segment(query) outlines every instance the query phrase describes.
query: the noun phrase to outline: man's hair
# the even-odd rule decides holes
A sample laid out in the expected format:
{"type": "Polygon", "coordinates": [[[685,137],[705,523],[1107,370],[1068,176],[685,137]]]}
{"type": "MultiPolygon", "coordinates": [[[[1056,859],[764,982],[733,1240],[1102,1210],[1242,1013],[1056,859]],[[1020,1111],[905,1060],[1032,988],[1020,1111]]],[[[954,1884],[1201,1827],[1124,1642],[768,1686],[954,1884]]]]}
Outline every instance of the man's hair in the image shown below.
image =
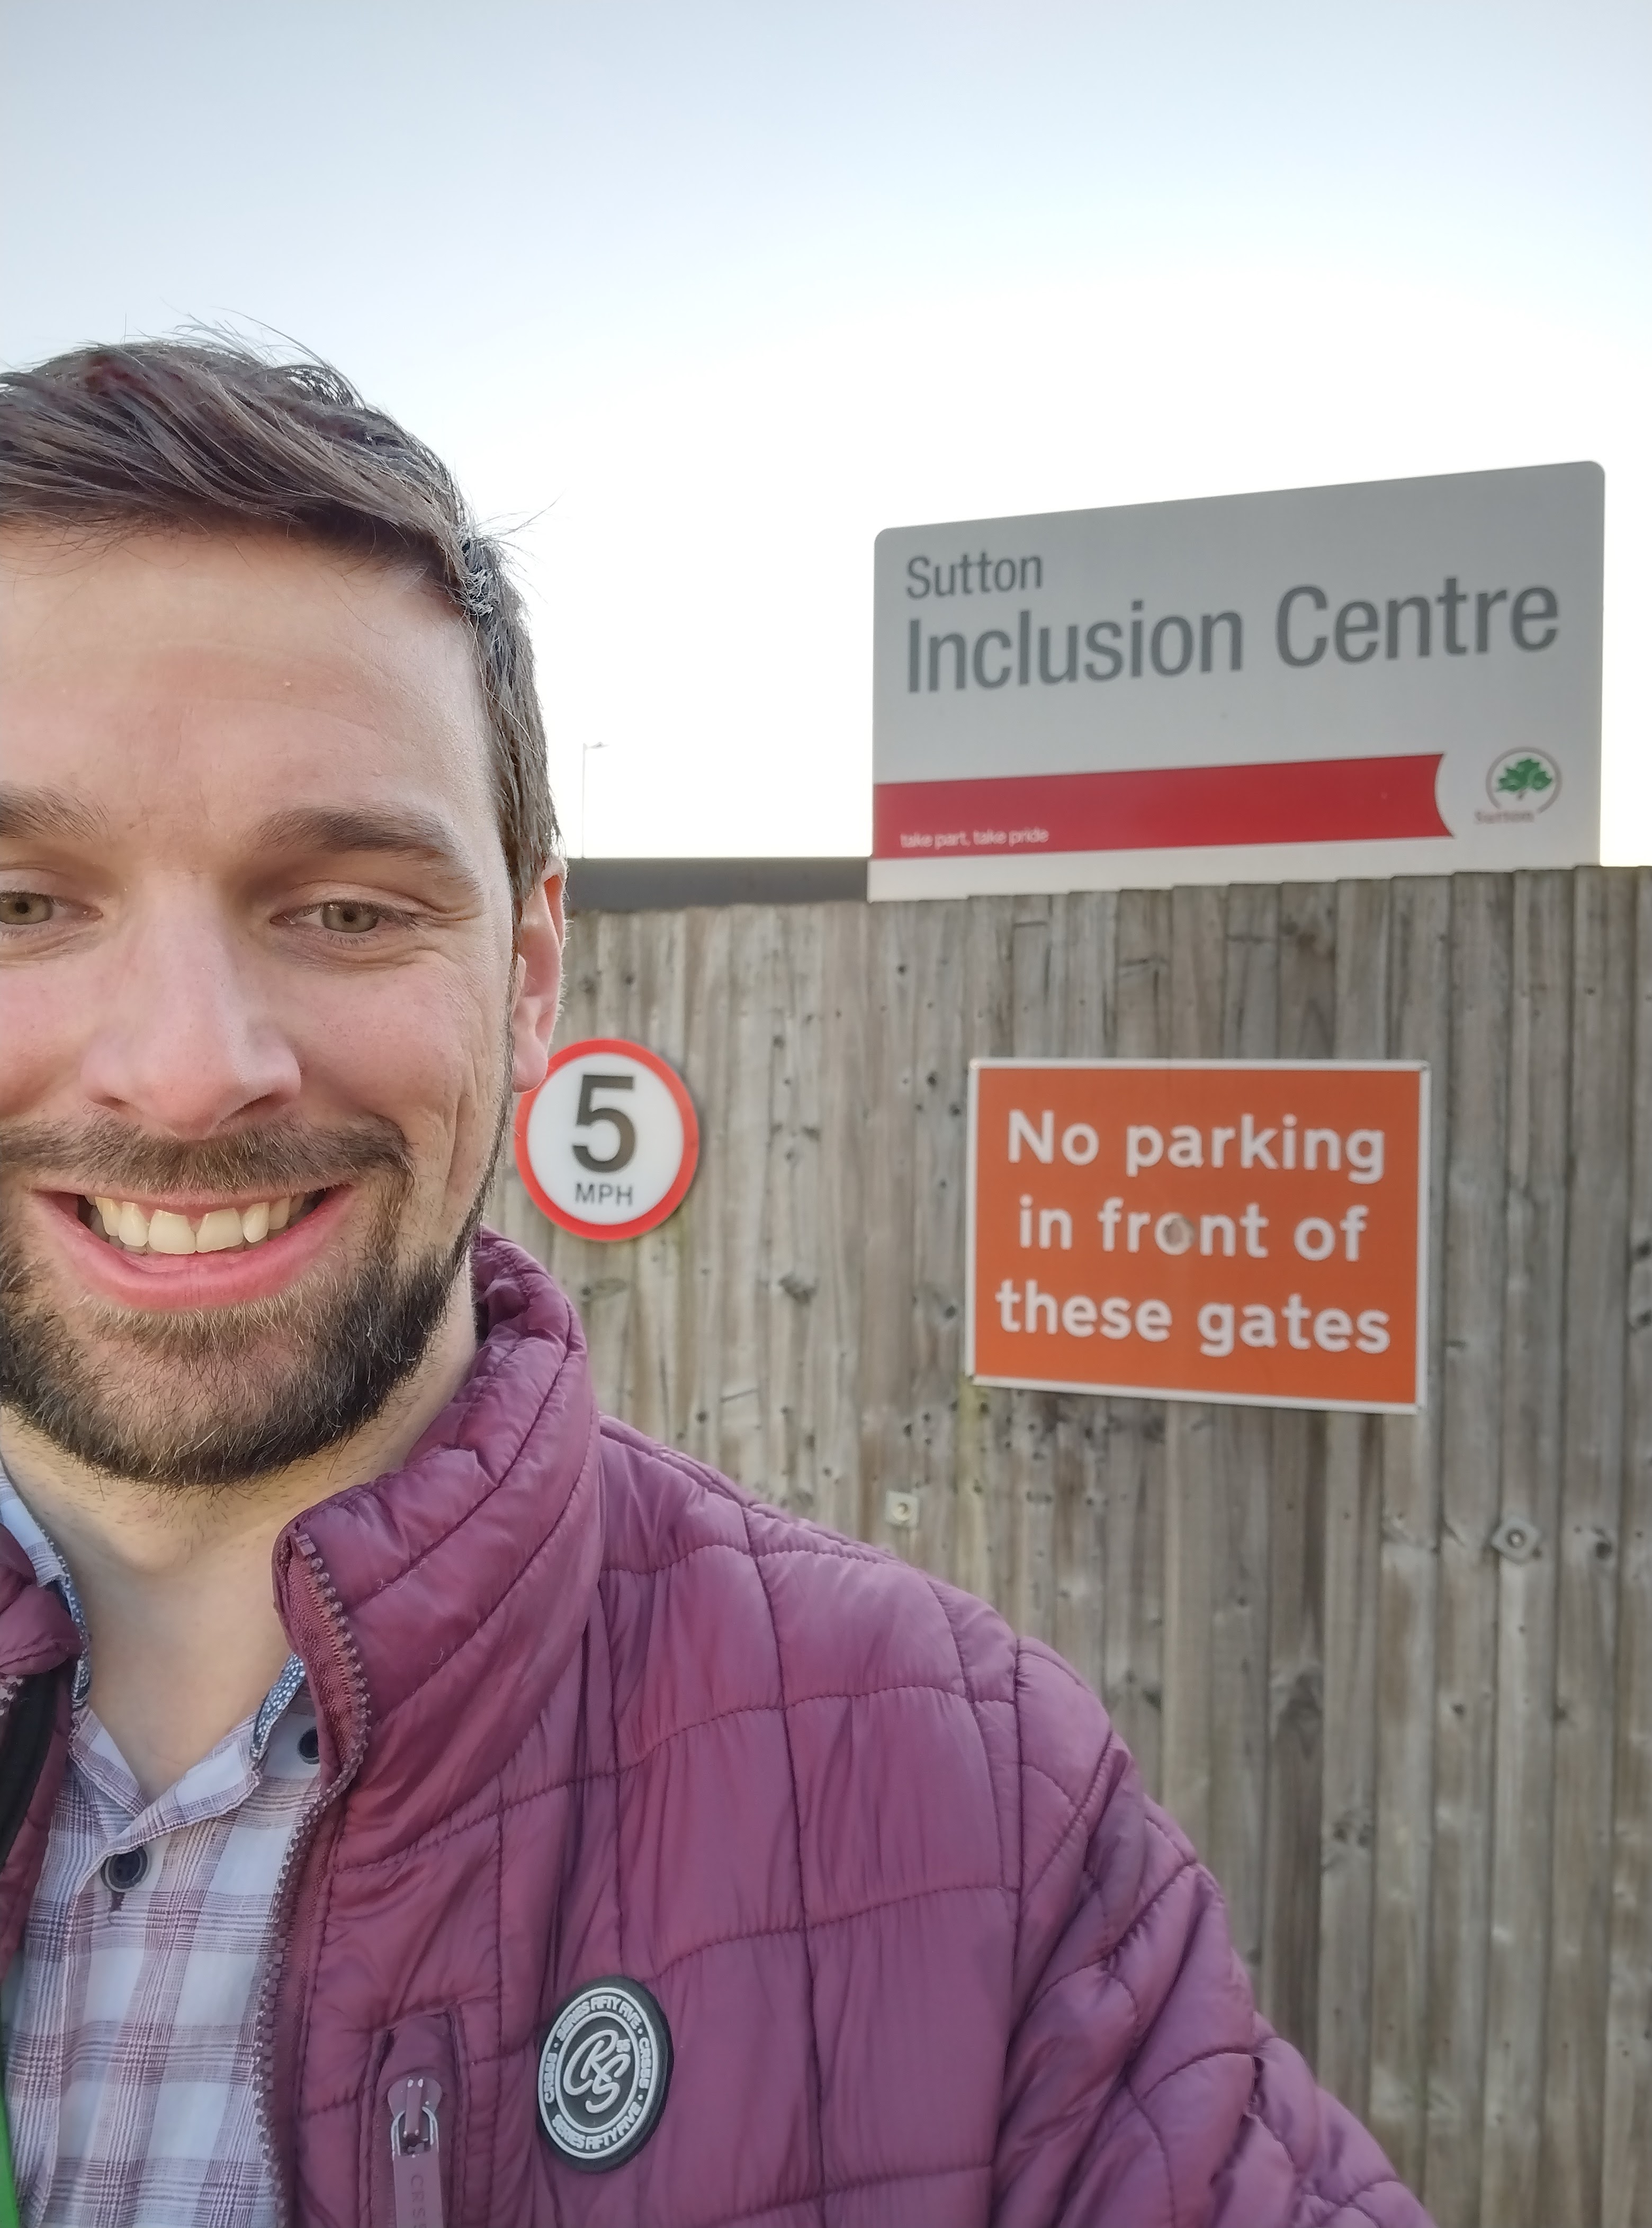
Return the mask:
{"type": "Polygon", "coordinates": [[[548,783],[544,732],[522,599],[508,575],[501,543],[479,528],[446,466],[387,415],[368,406],[342,375],[319,361],[274,362],[234,342],[160,340],[81,349],[0,376],[0,527],[41,526],[93,532],[166,528],[267,529],[407,568],[437,589],[469,629],[487,708],[499,829],[517,915],[546,869],[561,858],[561,843],[548,783]]]}

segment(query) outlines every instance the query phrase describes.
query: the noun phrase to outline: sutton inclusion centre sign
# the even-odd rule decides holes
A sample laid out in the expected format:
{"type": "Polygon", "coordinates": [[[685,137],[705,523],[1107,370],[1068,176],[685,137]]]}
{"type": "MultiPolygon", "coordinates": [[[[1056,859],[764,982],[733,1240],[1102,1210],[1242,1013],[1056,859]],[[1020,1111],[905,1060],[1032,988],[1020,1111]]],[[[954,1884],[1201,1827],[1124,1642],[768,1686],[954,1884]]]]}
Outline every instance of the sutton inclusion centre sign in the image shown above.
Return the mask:
{"type": "Polygon", "coordinates": [[[1598,858],[1603,473],[1583,463],[888,530],[878,537],[875,573],[874,899],[1578,865],[1598,858]]]}

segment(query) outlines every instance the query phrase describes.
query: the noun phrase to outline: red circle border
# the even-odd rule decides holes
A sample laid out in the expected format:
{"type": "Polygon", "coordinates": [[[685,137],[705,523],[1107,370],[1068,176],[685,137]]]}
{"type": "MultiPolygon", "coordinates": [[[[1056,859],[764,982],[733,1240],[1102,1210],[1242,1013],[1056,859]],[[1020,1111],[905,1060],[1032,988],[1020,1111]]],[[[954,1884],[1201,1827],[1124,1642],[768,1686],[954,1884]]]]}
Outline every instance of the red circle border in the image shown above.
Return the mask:
{"type": "Polygon", "coordinates": [[[668,1220],[682,1202],[697,1169],[700,1141],[697,1116],[688,1089],[676,1072],[657,1053],[634,1040],[603,1036],[566,1046],[553,1055],[540,1085],[520,1097],[514,1121],[514,1155],[517,1172],[532,1200],[551,1222],[570,1234],[598,1242],[617,1242],[644,1235],[668,1220]],[[664,1083],[677,1106],[683,1127],[683,1153],[676,1180],[659,1202],[645,1213],[624,1224],[595,1224],[575,1218],[554,1204],[533,1173],[527,1150],[528,1123],[538,1094],[559,1070],[577,1058],[616,1053],[640,1062],[664,1083]]]}

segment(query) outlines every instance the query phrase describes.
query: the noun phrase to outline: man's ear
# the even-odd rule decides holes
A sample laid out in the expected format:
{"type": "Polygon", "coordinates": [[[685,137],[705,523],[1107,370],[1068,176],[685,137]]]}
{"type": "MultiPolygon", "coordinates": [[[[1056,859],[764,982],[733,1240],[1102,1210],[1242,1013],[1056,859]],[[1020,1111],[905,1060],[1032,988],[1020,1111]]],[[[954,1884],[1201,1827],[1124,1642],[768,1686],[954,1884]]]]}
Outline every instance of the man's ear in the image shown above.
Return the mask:
{"type": "Polygon", "coordinates": [[[536,888],[525,903],[516,932],[514,996],[510,1020],[513,1089],[519,1093],[536,1087],[544,1079],[560,1008],[562,950],[565,936],[562,871],[560,867],[536,888]]]}

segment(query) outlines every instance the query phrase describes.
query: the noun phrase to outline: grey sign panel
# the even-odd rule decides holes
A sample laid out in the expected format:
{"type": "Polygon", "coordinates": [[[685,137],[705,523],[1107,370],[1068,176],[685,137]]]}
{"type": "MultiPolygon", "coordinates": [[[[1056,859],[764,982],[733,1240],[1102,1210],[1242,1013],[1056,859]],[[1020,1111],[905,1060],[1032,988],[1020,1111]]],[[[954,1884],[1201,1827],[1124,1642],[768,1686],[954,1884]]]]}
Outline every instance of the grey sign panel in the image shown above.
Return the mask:
{"type": "Polygon", "coordinates": [[[877,540],[875,593],[874,897],[1558,866],[1598,857],[1603,473],[1585,463],[887,530],[877,540]]]}

